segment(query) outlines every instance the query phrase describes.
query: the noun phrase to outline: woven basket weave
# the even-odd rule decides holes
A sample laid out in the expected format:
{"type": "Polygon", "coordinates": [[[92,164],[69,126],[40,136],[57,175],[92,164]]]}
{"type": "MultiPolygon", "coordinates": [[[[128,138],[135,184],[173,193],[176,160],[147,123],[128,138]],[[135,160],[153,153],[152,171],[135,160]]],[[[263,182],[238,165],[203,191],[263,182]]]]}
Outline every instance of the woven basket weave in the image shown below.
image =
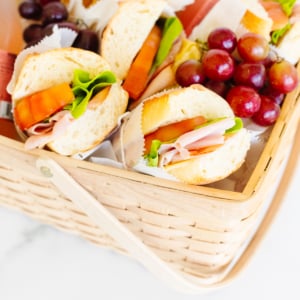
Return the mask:
{"type": "Polygon", "coordinates": [[[60,156],[46,150],[24,151],[22,143],[0,135],[0,205],[19,210],[35,219],[65,231],[76,234],[100,246],[106,246],[135,257],[166,281],[175,280],[173,285],[179,288],[180,279],[184,281],[181,289],[193,291],[215,287],[228,281],[237,270],[251,247],[251,239],[256,230],[262,226],[262,218],[270,203],[270,198],[275,191],[280,178],[279,172],[285,165],[293,141],[299,121],[300,112],[299,95],[300,87],[286,97],[280,117],[277,121],[250,177],[240,193],[202,186],[190,186],[93,163],[60,156]]]}

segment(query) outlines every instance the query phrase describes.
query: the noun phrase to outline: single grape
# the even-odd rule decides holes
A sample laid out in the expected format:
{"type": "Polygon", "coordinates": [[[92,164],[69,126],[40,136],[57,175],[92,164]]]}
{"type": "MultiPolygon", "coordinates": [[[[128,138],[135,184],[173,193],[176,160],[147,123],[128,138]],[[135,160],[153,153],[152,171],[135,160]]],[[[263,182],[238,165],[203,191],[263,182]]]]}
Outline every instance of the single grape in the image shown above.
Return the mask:
{"type": "Polygon", "coordinates": [[[209,81],[205,82],[205,87],[213,91],[222,97],[225,98],[229,87],[227,83],[227,82],[222,81],[218,81],[208,80],[209,81]]]}
{"type": "Polygon", "coordinates": [[[60,22],[65,21],[68,19],[68,12],[64,4],[60,2],[50,2],[44,6],[43,9],[43,13],[42,18],[44,26],[45,25],[52,23],[56,23],[60,22]]]}
{"type": "Polygon", "coordinates": [[[43,6],[44,6],[49,3],[52,2],[60,2],[60,0],[39,0],[39,3],[43,6]]]}
{"type": "Polygon", "coordinates": [[[19,4],[18,9],[20,16],[26,19],[37,20],[41,19],[42,15],[42,6],[38,3],[34,1],[25,1],[19,4]]]}
{"type": "Polygon", "coordinates": [[[31,24],[25,28],[23,32],[23,38],[26,43],[29,43],[38,41],[42,39],[43,35],[43,26],[39,24],[31,24]]]}
{"type": "Polygon", "coordinates": [[[271,100],[275,102],[279,105],[281,105],[285,97],[285,94],[273,88],[269,85],[268,85],[264,87],[260,90],[260,94],[267,97],[271,100]]]}
{"type": "Polygon", "coordinates": [[[240,56],[244,61],[251,62],[255,62],[262,61],[266,59],[269,53],[269,47],[268,42],[264,37],[260,35],[255,33],[250,32],[241,36],[238,40],[237,45],[237,49],[240,56]]]}
{"type": "Polygon", "coordinates": [[[197,60],[193,59],[190,59],[180,64],[176,70],[175,75],[176,82],[181,86],[184,87],[190,86],[192,84],[202,84],[204,83],[206,78],[204,74],[201,62],[197,60]]]}
{"type": "Polygon", "coordinates": [[[249,86],[256,89],[260,89],[264,86],[266,79],[266,70],[263,64],[257,63],[252,63],[242,62],[236,66],[234,73],[234,81],[236,85],[242,85],[249,86]]]}
{"type": "Polygon", "coordinates": [[[269,82],[271,87],[272,87],[278,91],[286,94],[286,93],[290,92],[296,88],[299,82],[299,80],[296,67],[292,64],[289,62],[285,60],[281,60],[281,61],[274,63],[270,68],[268,74],[269,82]]]}
{"type": "Polygon", "coordinates": [[[79,30],[76,24],[71,22],[61,22],[57,23],[51,23],[47,25],[43,28],[43,33],[42,31],[43,36],[50,35],[53,33],[53,28],[56,24],[59,28],[68,28],[78,33],[79,31],[79,30]]]}
{"type": "Polygon", "coordinates": [[[257,124],[263,126],[269,126],[275,123],[276,119],[277,120],[280,113],[280,106],[275,102],[265,96],[261,96],[261,104],[259,110],[252,116],[252,120],[257,124]]]}
{"type": "Polygon", "coordinates": [[[234,32],[228,28],[221,27],[223,28],[218,28],[210,32],[208,36],[207,41],[209,49],[221,49],[227,51],[227,52],[232,53],[235,48],[236,48],[237,40],[236,36],[234,32]]]}
{"type": "Polygon", "coordinates": [[[224,81],[228,80],[233,76],[234,68],[234,61],[228,52],[225,51],[220,49],[209,49],[204,55],[202,59],[202,62],[204,73],[209,79],[216,81],[224,81]]]}
{"type": "Polygon", "coordinates": [[[256,90],[250,87],[244,86],[236,86],[231,88],[228,92],[226,96],[226,99],[230,105],[235,115],[239,117],[246,118],[252,117],[254,113],[258,111],[260,107],[261,101],[260,95],[258,94],[256,90]]]}
{"type": "Polygon", "coordinates": [[[93,31],[89,29],[84,29],[79,31],[78,35],[75,40],[72,46],[74,47],[92,51],[96,53],[98,53],[99,49],[99,39],[96,33],[93,31]]]}

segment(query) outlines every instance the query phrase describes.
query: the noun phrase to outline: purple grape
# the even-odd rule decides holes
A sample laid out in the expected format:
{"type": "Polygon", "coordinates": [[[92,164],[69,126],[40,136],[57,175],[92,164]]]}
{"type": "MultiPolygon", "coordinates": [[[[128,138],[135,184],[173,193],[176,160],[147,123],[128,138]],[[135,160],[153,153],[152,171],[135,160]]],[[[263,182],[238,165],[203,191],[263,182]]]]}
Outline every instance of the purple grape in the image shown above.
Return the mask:
{"type": "Polygon", "coordinates": [[[44,6],[43,9],[43,13],[42,18],[44,26],[45,25],[52,23],[56,23],[60,22],[65,21],[68,19],[68,12],[64,4],[60,2],[50,2],[44,6]]]}
{"type": "Polygon", "coordinates": [[[42,13],[43,12],[42,7],[40,4],[34,1],[25,1],[21,3],[18,8],[20,16],[26,19],[37,20],[41,19],[42,13]]]}
{"type": "Polygon", "coordinates": [[[80,30],[77,37],[74,42],[72,46],[76,48],[79,48],[95,52],[96,53],[98,53],[99,49],[99,39],[96,33],[93,31],[89,29],[82,29],[84,30],[80,30]]]}

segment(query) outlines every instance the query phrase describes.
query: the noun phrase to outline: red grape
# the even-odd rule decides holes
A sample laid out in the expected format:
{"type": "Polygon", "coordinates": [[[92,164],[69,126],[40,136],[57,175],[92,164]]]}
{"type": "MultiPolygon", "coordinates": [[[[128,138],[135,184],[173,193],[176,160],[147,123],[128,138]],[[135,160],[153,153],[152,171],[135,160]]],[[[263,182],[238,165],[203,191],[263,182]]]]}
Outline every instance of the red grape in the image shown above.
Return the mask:
{"type": "Polygon", "coordinates": [[[44,6],[49,3],[52,2],[58,2],[61,0],[39,0],[39,3],[43,6],[44,6]]]}
{"type": "Polygon", "coordinates": [[[285,94],[276,90],[269,85],[267,85],[262,89],[260,90],[260,94],[265,96],[269,98],[271,100],[275,102],[279,105],[283,102],[285,95],[285,94]]]}
{"type": "Polygon", "coordinates": [[[270,68],[268,73],[269,81],[269,82],[272,87],[280,92],[285,93],[291,92],[294,88],[295,89],[298,84],[299,80],[298,76],[297,71],[294,65],[287,61],[283,60],[273,64],[270,68]]]}
{"type": "Polygon", "coordinates": [[[209,49],[221,49],[226,51],[230,53],[232,53],[235,48],[237,43],[237,39],[235,33],[231,30],[228,28],[221,27],[223,28],[218,28],[210,32],[207,41],[209,49]]]}
{"type": "Polygon", "coordinates": [[[266,79],[266,71],[264,65],[259,63],[252,63],[242,62],[235,68],[234,77],[234,82],[238,85],[242,85],[249,86],[256,89],[259,89],[263,87],[266,79]]]}
{"type": "Polygon", "coordinates": [[[234,70],[234,61],[228,52],[225,51],[220,49],[209,49],[204,55],[202,59],[202,62],[204,73],[208,78],[217,81],[223,81],[228,80],[232,77],[234,70]]]}
{"type": "Polygon", "coordinates": [[[38,41],[42,39],[43,35],[42,33],[43,29],[42,25],[38,24],[31,24],[25,28],[23,32],[23,38],[26,43],[29,43],[38,41]]]}
{"type": "Polygon", "coordinates": [[[43,21],[43,24],[46,25],[50,23],[55,23],[59,22],[66,21],[68,17],[68,13],[67,9],[63,3],[59,2],[50,2],[44,6],[43,9],[43,13],[42,17],[43,21]]]}
{"type": "Polygon", "coordinates": [[[201,62],[197,60],[191,59],[180,64],[176,70],[175,74],[175,78],[177,82],[180,86],[185,87],[189,86],[192,84],[203,84],[206,78],[204,74],[201,62]]]}
{"type": "Polygon", "coordinates": [[[82,29],[84,30],[80,30],[72,46],[74,47],[83,49],[91,51],[98,53],[99,47],[99,39],[97,34],[93,31],[89,29],[82,29]]]}
{"type": "Polygon", "coordinates": [[[261,104],[259,110],[252,116],[252,120],[257,124],[263,126],[269,126],[273,124],[277,119],[280,113],[280,106],[276,103],[267,97],[265,96],[261,96],[261,104]]]}
{"type": "Polygon", "coordinates": [[[268,42],[264,37],[260,35],[255,33],[250,32],[245,34],[238,39],[237,45],[237,49],[240,56],[244,61],[251,62],[255,62],[262,61],[267,58],[267,57],[269,53],[269,47],[268,42]]]}
{"type": "Polygon", "coordinates": [[[38,20],[41,18],[42,14],[42,8],[40,4],[34,1],[25,1],[21,3],[20,4],[18,8],[20,16],[26,19],[38,20]]]}
{"type": "Polygon", "coordinates": [[[261,99],[258,93],[253,88],[245,86],[236,86],[231,88],[227,94],[226,99],[230,105],[236,116],[246,118],[252,117],[254,113],[258,111],[260,107],[261,101],[261,99]]]}
{"type": "Polygon", "coordinates": [[[204,84],[206,85],[204,86],[213,91],[222,97],[225,98],[226,94],[228,90],[228,84],[226,82],[222,81],[217,81],[209,80],[204,84]]]}

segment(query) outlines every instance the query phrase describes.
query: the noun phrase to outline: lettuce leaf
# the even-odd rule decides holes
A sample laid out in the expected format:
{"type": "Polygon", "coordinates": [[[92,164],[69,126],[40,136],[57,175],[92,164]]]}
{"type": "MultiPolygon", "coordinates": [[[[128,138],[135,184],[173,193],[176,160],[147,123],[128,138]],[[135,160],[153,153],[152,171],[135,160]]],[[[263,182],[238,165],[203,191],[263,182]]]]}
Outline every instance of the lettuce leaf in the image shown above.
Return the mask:
{"type": "Polygon", "coordinates": [[[291,28],[291,24],[289,22],[287,25],[280,29],[276,30],[274,30],[271,34],[271,40],[272,44],[277,45],[281,37],[283,37],[287,31],[291,28]]]}
{"type": "Polygon", "coordinates": [[[235,117],[234,120],[235,121],[235,125],[232,127],[226,130],[225,133],[226,134],[236,133],[238,131],[243,128],[243,122],[241,118],[237,117],[235,117]]]}
{"type": "Polygon", "coordinates": [[[156,139],[154,140],[152,140],[151,146],[149,154],[145,155],[144,157],[147,161],[147,165],[151,167],[156,167],[158,166],[159,156],[158,151],[162,143],[162,142],[156,139]]]}
{"type": "Polygon", "coordinates": [[[152,71],[156,69],[164,61],[171,49],[175,40],[179,37],[183,30],[183,27],[181,23],[178,18],[174,17],[170,17],[166,19],[163,30],[162,34],[162,38],[160,44],[152,69],[152,71]]]}
{"type": "Polygon", "coordinates": [[[292,13],[293,8],[296,2],[296,0],[276,0],[281,6],[283,10],[287,16],[290,16],[292,13]]]}
{"type": "Polygon", "coordinates": [[[78,119],[86,110],[88,103],[93,97],[96,94],[102,89],[116,82],[116,78],[114,74],[110,71],[104,71],[98,74],[98,75],[91,79],[89,73],[85,71],[79,69],[74,71],[74,75],[72,83],[72,90],[76,99],[69,105],[65,106],[65,110],[66,109],[70,110],[73,117],[78,119]]]}

